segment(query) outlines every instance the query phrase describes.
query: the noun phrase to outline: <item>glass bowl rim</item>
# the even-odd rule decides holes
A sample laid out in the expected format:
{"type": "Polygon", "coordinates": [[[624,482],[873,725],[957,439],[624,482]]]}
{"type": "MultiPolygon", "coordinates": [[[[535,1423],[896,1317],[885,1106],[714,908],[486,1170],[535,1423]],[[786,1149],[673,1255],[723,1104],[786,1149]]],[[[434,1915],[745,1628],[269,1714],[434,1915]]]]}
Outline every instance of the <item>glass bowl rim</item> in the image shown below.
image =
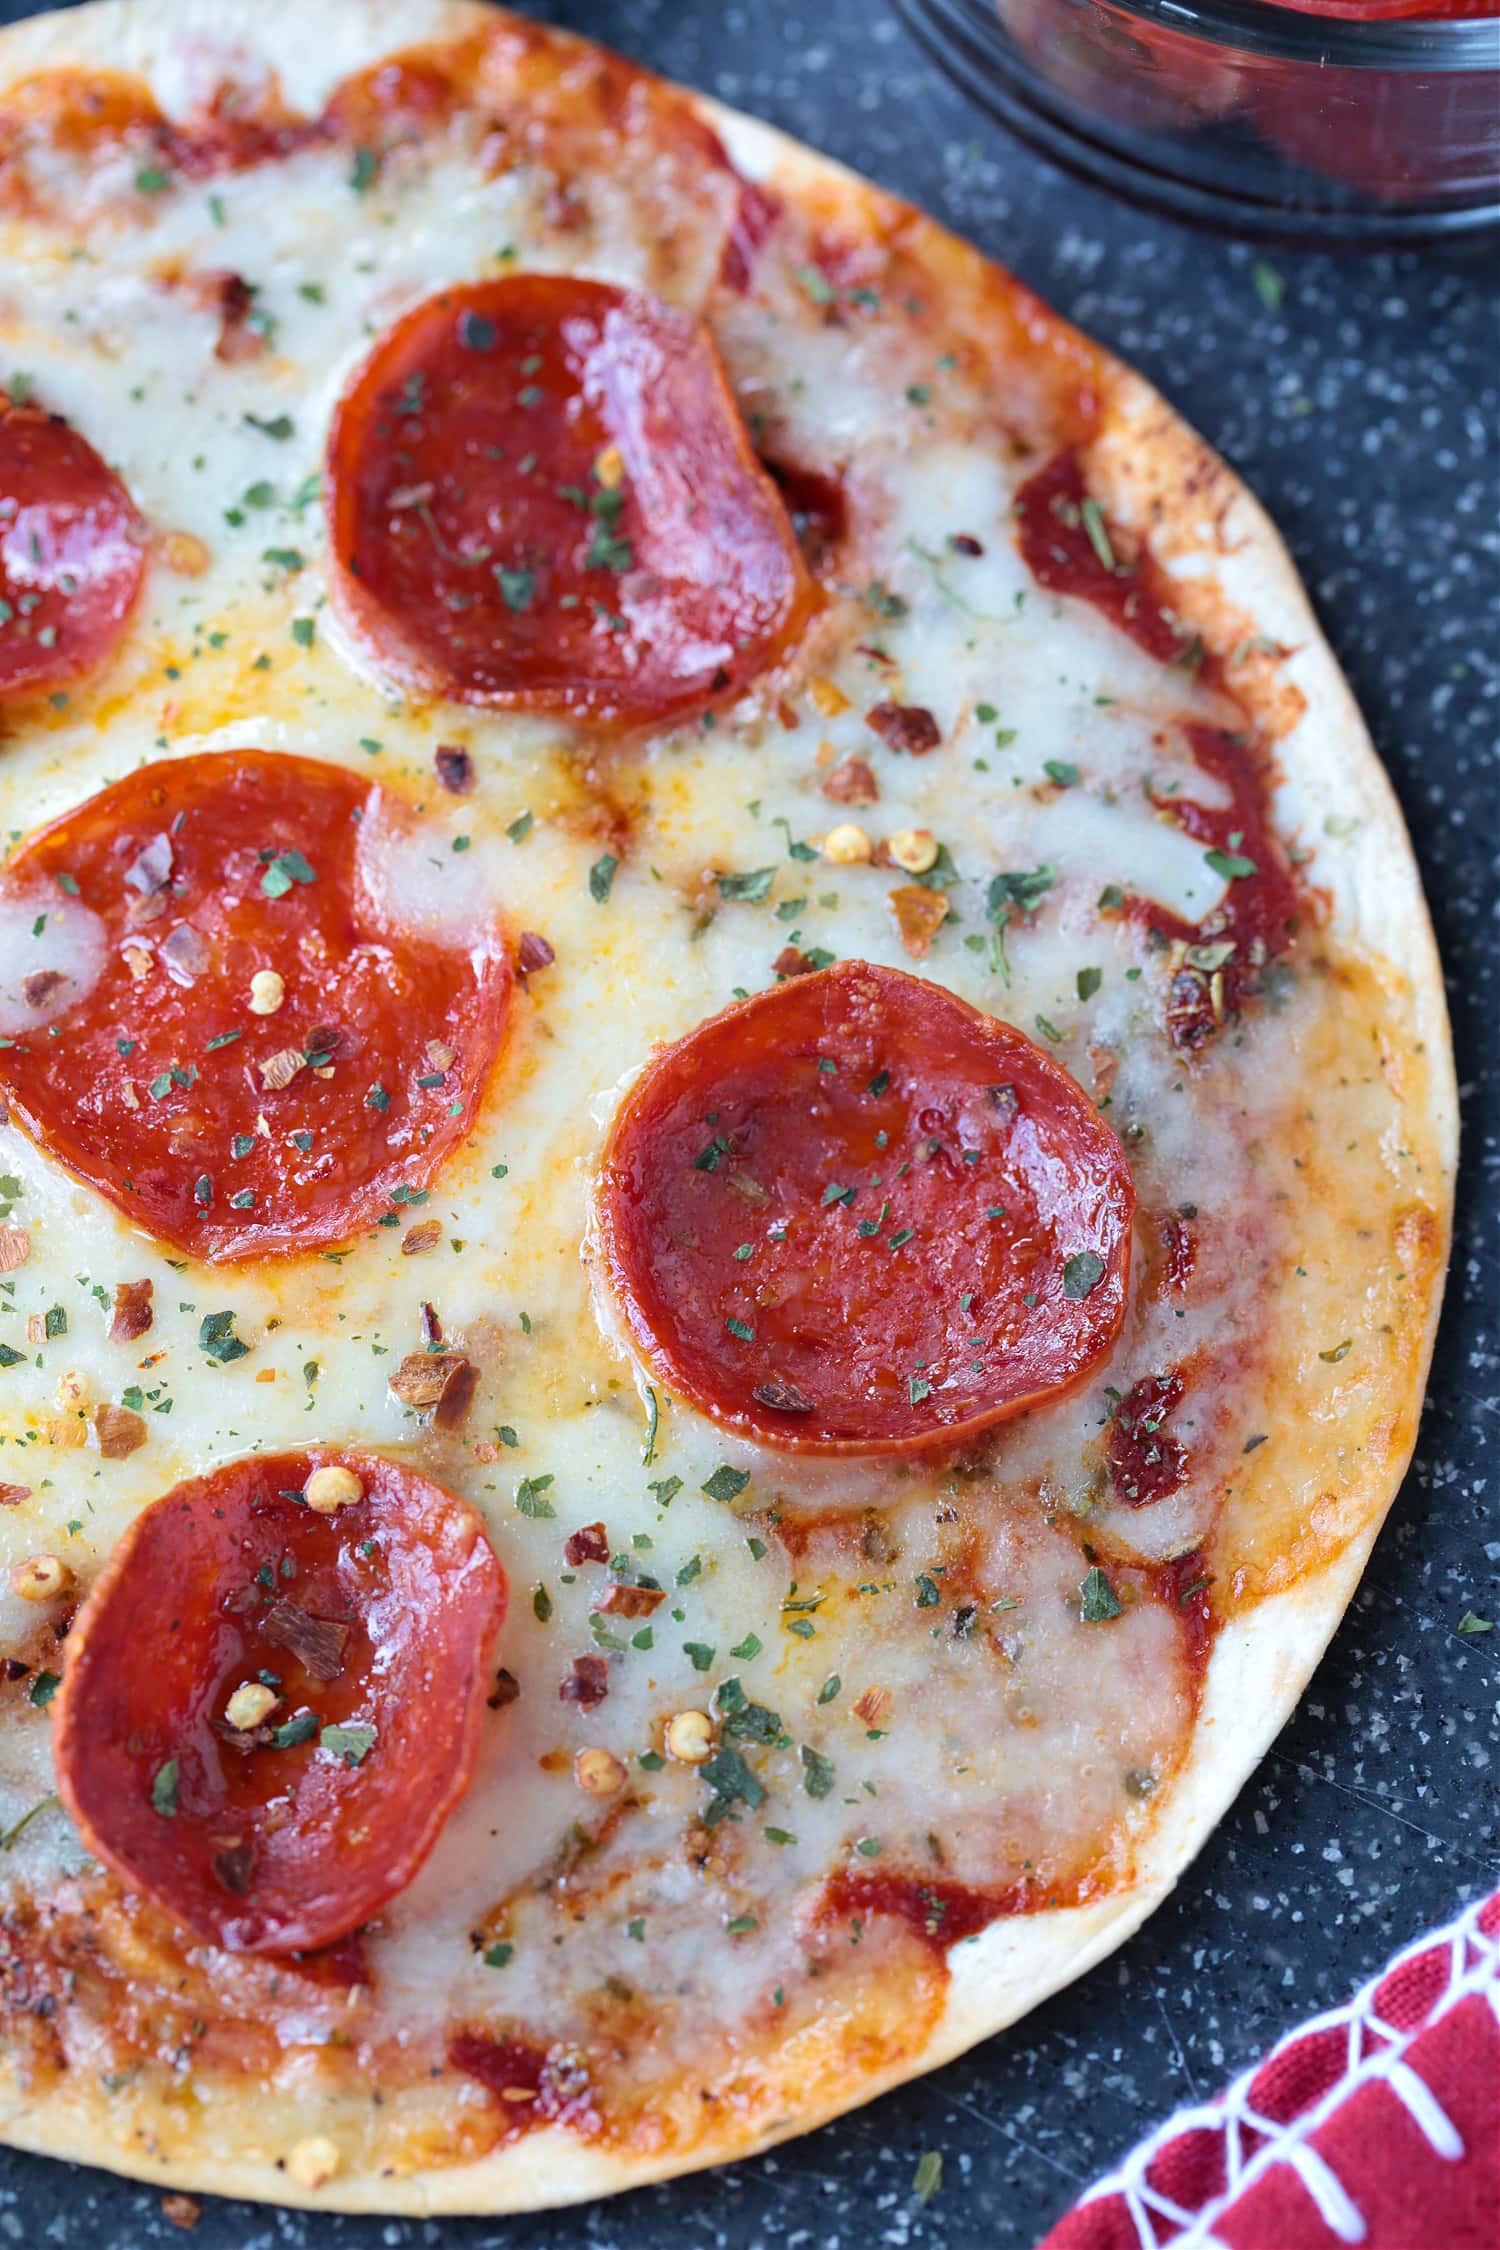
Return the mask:
{"type": "MultiPolygon", "coordinates": [[[[1206,46],[1325,67],[1425,73],[1500,73],[1500,14],[1468,19],[1402,17],[1371,20],[1314,14],[1277,4],[1277,0],[1063,0],[1066,5],[1098,7],[1100,13],[1128,18],[1206,46]]],[[[1007,31],[996,0],[905,0],[905,6],[920,15],[940,16],[956,9],[969,20],[973,29],[1000,44],[1007,31]]]]}

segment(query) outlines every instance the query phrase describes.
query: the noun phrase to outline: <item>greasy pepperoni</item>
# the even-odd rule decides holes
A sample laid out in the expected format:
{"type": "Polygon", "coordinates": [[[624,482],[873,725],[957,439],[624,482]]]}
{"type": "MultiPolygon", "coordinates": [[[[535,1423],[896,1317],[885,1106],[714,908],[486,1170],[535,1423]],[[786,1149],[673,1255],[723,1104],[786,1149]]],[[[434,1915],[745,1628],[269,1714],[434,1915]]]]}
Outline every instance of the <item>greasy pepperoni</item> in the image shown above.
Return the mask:
{"type": "Polygon", "coordinates": [[[61,419],[33,407],[11,405],[0,392],[0,695],[41,689],[102,665],[117,645],[139,592],[145,565],[146,529],[124,485],[82,436],[61,419]]]}
{"type": "Polygon", "coordinates": [[[374,1455],[307,1452],[244,1459],[182,1484],[146,1508],[127,1531],[86,1600],[69,1636],[53,1736],[60,1792],[92,1852],[201,1935],[233,1951],[276,1952],[326,1947],[366,1921],[413,1879],[470,1780],[490,1681],[487,1659],[505,1610],[506,1579],[474,1511],[409,1467],[374,1455]],[[315,1470],[332,1464],[353,1470],[363,1495],[332,1513],[315,1513],[302,1497],[315,1470]],[[273,1688],[279,1700],[248,1729],[225,1718],[230,1698],[247,1682],[273,1688]]]}
{"type": "Polygon", "coordinates": [[[1149,1505],[1177,1490],[1187,1478],[1187,1450],[1165,1425],[1182,1400],[1185,1386],[1181,1374],[1175,1371],[1141,1379],[1115,1404],[1105,1448],[1114,1498],[1120,1504],[1133,1507],[1149,1505]]]}
{"type": "Polygon", "coordinates": [[[404,1216],[469,1129],[503,1037],[511,969],[500,932],[482,921],[405,926],[395,915],[406,895],[390,870],[424,865],[429,850],[419,825],[365,777],[321,761],[255,750],[194,756],[143,767],[42,830],[12,855],[0,891],[0,926],[12,934],[12,956],[0,979],[0,1093],[41,1145],[151,1233],[194,1255],[217,1260],[305,1252],[345,1239],[357,1227],[404,1216]],[[263,970],[282,980],[280,1006],[255,1013],[251,980],[263,970]]]}
{"type": "Polygon", "coordinates": [[[533,274],[439,293],[388,332],[356,376],[337,414],[329,450],[329,514],[337,601],[381,669],[406,685],[466,702],[549,709],[625,725],[662,722],[735,696],[782,654],[807,613],[812,594],[782,502],[754,454],[709,336],[656,300],[594,281],[533,274]]]}
{"type": "Polygon", "coordinates": [[[904,972],[851,962],[786,983],[710,1019],[651,1063],[619,1113],[606,1154],[598,1198],[603,1262],[638,1349],[661,1379],[721,1423],[780,1448],[822,1452],[888,1452],[959,1439],[1076,1385],[1112,1343],[1124,1314],[1134,1193],[1121,1145],[1070,1077],[1019,1032],[904,972]]]}

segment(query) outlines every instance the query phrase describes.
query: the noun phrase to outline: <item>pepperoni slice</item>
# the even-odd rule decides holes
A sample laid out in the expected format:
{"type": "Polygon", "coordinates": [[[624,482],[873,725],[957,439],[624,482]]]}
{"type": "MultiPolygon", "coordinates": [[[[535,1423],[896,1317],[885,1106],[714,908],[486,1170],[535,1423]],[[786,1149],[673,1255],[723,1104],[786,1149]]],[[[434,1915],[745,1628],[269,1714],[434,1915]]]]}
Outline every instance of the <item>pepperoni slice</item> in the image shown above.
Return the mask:
{"type": "Polygon", "coordinates": [[[486,1662],[506,1606],[506,1579],[478,1517],[467,1505],[408,1466],[374,1455],[310,1451],[240,1460],[181,1484],[145,1509],[119,1543],[72,1625],[53,1732],[59,1791],[93,1853],[205,1938],[233,1951],[280,1952],[328,1946],[365,1922],[413,1879],[472,1777],[490,1679],[486,1662]],[[352,1497],[335,1507],[318,1486],[335,1469],[352,1497]]]}
{"type": "Polygon", "coordinates": [[[61,419],[34,407],[13,405],[0,391],[0,695],[41,689],[103,664],[118,643],[139,592],[145,566],[146,528],[123,484],[82,436],[61,419]]]}
{"type": "Polygon", "coordinates": [[[406,685],[466,702],[554,710],[618,725],[656,724],[735,696],[782,653],[808,613],[813,596],[782,501],[755,457],[714,346],[705,332],[657,300],[594,281],[529,274],[440,293],[399,321],[364,364],[337,413],[329,450],[329,511],[336,600],[381,669],[406,685]]]}
{"type": "Polygon", "coordinates": [[[39,832],[11,857],[0,891],[0,1092],[34,1139],[156,1237],[211,1261],[312,1251],[426,1200],[428,1184],[469,1129],[503,1038],[511,973],[503,938],[463,885],[467,860],[427,873],[435,849],[418,820],[362,775],[311,759],[256,750],[199,755],[145,766],[39,832]]]}
{"type": "Polygon", "coordinates": [[[711,1018],[652,1062],[620,1112],[605,1155],[599,1198],[602,1261],[640,1352],[660,1378],[717,1421],[774,1447],[825,1453],[885,1453],[960,1439],[1078,1384],[1114,1341],[1125,1309],[1134,1190],[1121,1145],[1073,1080],[1023,1035],[931,984],[891,969],[850,962],[782,985],[711,1018]]]}

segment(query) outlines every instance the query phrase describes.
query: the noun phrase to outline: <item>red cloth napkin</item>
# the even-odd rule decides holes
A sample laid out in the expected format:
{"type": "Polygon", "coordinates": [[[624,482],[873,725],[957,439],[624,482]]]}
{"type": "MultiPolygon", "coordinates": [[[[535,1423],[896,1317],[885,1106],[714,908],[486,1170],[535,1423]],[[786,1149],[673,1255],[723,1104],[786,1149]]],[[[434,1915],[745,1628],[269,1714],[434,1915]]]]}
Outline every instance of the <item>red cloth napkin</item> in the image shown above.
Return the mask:
{"type": "Polygon", "coordinates": [[[1117,2172],[1099,2182],[1049,2234],[1039,2250],[1341,2250],[1496,2250],[1500,2243],[1500,1892],[1401,1953],[1349,2003],[1292,2033],[1212,2104],[1180,2112],[1140,2145],[1117,2172]]]}

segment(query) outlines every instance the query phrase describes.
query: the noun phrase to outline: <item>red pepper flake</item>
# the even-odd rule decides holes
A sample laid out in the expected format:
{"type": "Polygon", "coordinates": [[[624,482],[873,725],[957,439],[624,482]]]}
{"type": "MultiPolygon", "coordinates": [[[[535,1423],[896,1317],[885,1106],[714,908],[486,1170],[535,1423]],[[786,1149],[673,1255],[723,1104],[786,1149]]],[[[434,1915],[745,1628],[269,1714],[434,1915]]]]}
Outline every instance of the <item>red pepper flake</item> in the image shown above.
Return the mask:
{"type": "Polygon", "coordinates": [[[872,769],[864,759],[850,755],[840,761],[825,777],[821,786],[822,795],[836,803],[857,807],[867,807],[879,801],[879,787],[872,769]]]}
{"type": "Polygon", "coordinates": [[[311,1678],[326,1682],[337,1678],[343,1669],[343,1654],[350,1628],[346,1625],[312,1615],[284,1596],[273,1603],[258,1622],[263,1636],[292,1653],[311,1678]]]}
{"type": "Polygon", "coordinates": [[[789,945],[779,953],[773,964],[774,973],[780,982],[793,977],[815,973],[818,965],[811,957],[789,945]]]}
{"type": "Polygon", "coordinates": [[[941,743],[941,731],[931,711],[924,707],[882,702],[866,713],[866,724],[892,749],[914,756],[927,755],[941,743]]]}
{"type": "Polygon", "coordinates": [[[608,1692],[608,1665],[602,1656],[587,1654],[574,1659],[571,1674],[561,1683],[559,1691],[561,1701],[577,1703],[583,1709],[593,1709],[604,1700],[608,1692]]]}
{"type": "Polygon", "coordinates": [[[96,1408],[94,1420],[101,1456],[107,1460],[127,1457],[146,1443],[148,1433],[144,1419],[140,1414],[126,1407],[105,1403],[96,1408]]]}
{"type": "Polygon", "coordinates": [[[438,781],[445,790],[457,796],[466,796],[472,793],[476,781],[472,758],[468,750],[459,745],[441,744],[435,749],[434,762],[438,781]]]}
{"type": "Polygon", "coordinates": [[[434,1428],[450,1429],[462,1421],[469,1409],[477,1381],[477,1371],[463,1355],[452,1352],[407,1354],[390,1380],[390,1388],[401,1403],[420,1412],[430,1412],[434,1428]]]}
{"type": "Polygon", "coordinates": [[[591,1606],[596,1612],[633,1620],[651,1615],[665,1598],[665,1590],[616,1581],[591,1606]]]}
{"type": "Polygon", "coordinates": [[[583,1527],[570,1535],[565,1544],[565,1560],[571,1568],[587,1562],[607,1563],[610,1551],[606,1528],[601,1521],[583,1527]]]}
{"type": "Polygon", "coordinates": [[[133,1342],[149,1331],[153,1324],[153,1283],[149,1278],[139,1281],[118,1283],[115,1289],[107,1340],[113,1342],[133,1342]]]}
{"type": "Polygon", "coordinates": [[[28,1007],[35,1009],[46,1007],[62,990],[70,980],[63,972],[52,970],[38,970],[25,975],[22,980],[22,995],[28,1007]]]}
{"type": "Polygon", "coordinates": [[[534,932],[524,932],[519,942],[516,965],[518,973],[523,980],[532,974],[553,964],[555,957],[554,949],[544,937],[534,932]]]}

